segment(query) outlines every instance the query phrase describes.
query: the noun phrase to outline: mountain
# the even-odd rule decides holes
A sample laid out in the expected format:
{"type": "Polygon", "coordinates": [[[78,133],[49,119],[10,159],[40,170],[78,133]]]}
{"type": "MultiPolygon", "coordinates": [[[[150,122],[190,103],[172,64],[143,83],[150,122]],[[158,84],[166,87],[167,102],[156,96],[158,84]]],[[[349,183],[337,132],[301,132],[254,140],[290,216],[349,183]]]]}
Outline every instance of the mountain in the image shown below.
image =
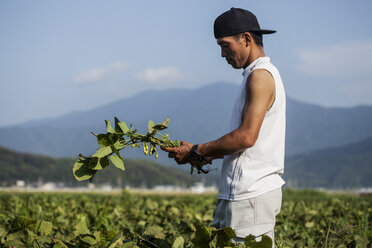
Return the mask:
{"type": "MultiPolygon", "coordinates": [[[[23,180],[29,184],[40,181],[47,182],[56,182],[63,183],[68,186],[82,186],[88,182],[79,182],[75,180],[72,171],[72,167],[75,161],[73,158],[53,158],[41,155],[36,155],[24,153],[20,153],[12,150],[0,147],[0,169],[1,167],[0,180],[2,186],[10,185],[14,185],[17,180],[23,180]]],[[[134,187],[146,186],[151,188],[157,185],[167,185],[190,186],[199,181],[202,180],[202,176],[194,174],[192,175],[176,168],[166,166],[146,160],[136,160],[126,159],[125,164],[126,170],[123,172],[113,166],[108,167],[102,171],[98,172],[94,178],[94,182],[99,184],[108,182],[114,185],[126,185],[134,187]]],[[[208,179],[204,178],[205,184],[216,184],[216,181],[212,181],[208,179]]]]}
{"type": "MultiPolygon", "coordinates": [[[[219,138],[228,131],[229,121],[234,100],[238,90],[238,85],[223,83],[215,83],[194,90],[176,89],[153,91],[146,91],[129,98],[121,99],[100,107],[86,111],[73,112],[57,118],[45,119],[29,122],[19,125],[0,128],[0,145],[21,151],[48,155],[57,157],[76,156],[80,153],[88,155],[93,153],[98,147],[94,136],[90,134],[90,130],[97,133],[105,132],[104,119],[113,121],[115,115],[122,121],[125,121],[145,133],[148,120],[160,122],[170,115],[171,121],[167,132],[172,139],[186,140],[195,143],[200,143],[219,138]]],[[[372,106],[362,106],[350,108],[327,108],[312,104],[303,103],[287,97],[287,113],[286,154],[290,156],[304,152],[356,142],[372,135],[372,106]]],[[[140,152],[125,151],[125,156],[133,158],[143,156],[140,152]]],[[[159,161],[166,164],[172,163],[164,153],[159,156],[159,161]]]]}
{"type": "Polygon", "coordinates": [[[318,150],[324,148],[345,145],[359,141],[372,136],[372,106],[361,106],[349,108],[327,108],[297,101],[287,98],[287,115],[286,154],[291,155],[312,150],[318,150]]]}
{"type": "MultiPolygon", "coordinates": [[[[372,137],[349,145],[308,152],[292,156],[286,157],[284,178],[287,186],[299,188],[310,187],[321,187],[331,189],[340,189],[351,188],[372,187],[372,137]]],[[[72,172],[72,167],[75,161],[73,158],[53,158],[45,156],[22,153],[0,147],[0,166],[1,170],[0,179],[2,186],[13,185],[16,180],[23,180],[30,184],[41,180],[44,182],[62,182],[66,185],[71,186],[85,185],[87,182],[79,182],[74,179],[72,172]]],[[[101,171],[94,177],[94,182],[98,184],[110,182],[113,185],[128,185],[134,187],[146,186],[151,188],[157,185],[168,185],[191,186],[196,182],[201,181],[209,185],[218,183],[218,175],[220,171],[206,175],[190,174],[181,170],[177,167],[164,166],[149,160],[139,159],[125,159],[125,164],[126,170],[123,172],[112,166],[101,171]]]]}
{"type": "Polygon", "coordinates": [[[287,157],[286,161],[284,177],[287,182],[287,186],[300,187],[310,187],[339,188],[353,188],[372,187],[372,137],[349,145],[325,149],[305,153],[289,157],[287,157]]]}

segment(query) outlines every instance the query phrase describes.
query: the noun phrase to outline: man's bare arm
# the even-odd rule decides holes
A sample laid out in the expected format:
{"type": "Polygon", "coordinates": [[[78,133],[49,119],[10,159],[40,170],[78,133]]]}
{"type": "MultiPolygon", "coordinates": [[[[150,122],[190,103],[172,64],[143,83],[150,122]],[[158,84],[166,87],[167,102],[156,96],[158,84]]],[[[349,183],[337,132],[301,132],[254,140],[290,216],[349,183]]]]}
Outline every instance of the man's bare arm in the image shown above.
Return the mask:
{"type": "MultiPolygon", "coordinates": [[[[261,69],[257,69],[250,74],[246,87],[246,101],[243,109],[241,126],[237,129],[225,135],[219,139],[199,145],[198,152],[205,157],[211,160],[217,158],[221,158],[225,155],[229,155],[253,146],[258,136],[266,111],[269,109],[273,102],[275,97],[275,85],[274,80],[268,71],[261,69]]],[[[162,147],[163,150],[169,153],[168,156],[175,159],[179,164],[189,163],[191,151],[193,144],[186,142],[181,142],[181,146],[176,148],[166,147],[162,147]]]]}
{"type": "Polygon", "coordinates": [[[246,100],[242,115],[242,122],[239,128],[225,135],[219,139],[204,144],[200,144],[198,148],[198,152],[203,155],[209,157],[221,157],[225,155],[229,155],[241,151],[254,145],[257,139],[266,111],[270,108],[274,101],[275,97],[275,83],[273,78],[269,72],[263,69],[257,69],[251,73],[246,84],[246,100]]]}

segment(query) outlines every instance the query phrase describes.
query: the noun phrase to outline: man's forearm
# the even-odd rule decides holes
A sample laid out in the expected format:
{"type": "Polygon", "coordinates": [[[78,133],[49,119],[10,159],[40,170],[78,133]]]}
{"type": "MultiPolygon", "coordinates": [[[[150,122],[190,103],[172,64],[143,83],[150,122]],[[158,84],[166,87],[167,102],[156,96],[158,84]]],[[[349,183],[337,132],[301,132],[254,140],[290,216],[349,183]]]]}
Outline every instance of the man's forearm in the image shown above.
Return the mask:
{"type": "Polygon", "coordinates": [[[254,145],[253,139],[248,139],[247,135],[243,135],[241,131],[238,129],[233,131],[214,141],[208,142],[209,143],[200,144],[198,148],[198,152],[202,155],[206,157],[220,158],[226,155],[234,154],[254,145]]]}

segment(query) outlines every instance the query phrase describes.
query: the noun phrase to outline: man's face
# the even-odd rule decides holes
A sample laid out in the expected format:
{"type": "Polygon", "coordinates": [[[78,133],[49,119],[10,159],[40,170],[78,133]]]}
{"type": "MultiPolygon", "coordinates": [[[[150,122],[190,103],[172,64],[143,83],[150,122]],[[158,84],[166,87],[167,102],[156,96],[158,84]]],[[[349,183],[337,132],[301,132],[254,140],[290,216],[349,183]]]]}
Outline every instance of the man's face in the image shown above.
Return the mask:
{"type": "Polygon", "coordinates": [[[225,37],[218,39],[217,38],[217,43],[221,48],[221,56],[226,59],[227,63],[231,65],[233,68],[238,69],[243,68],[246,66],[248,58],[249,52],[249,51],[245,45],[246,44],[243,38],[241,36],[238,41],[236,38],[232,36],[227,36],[229,37],[225,37]]]}

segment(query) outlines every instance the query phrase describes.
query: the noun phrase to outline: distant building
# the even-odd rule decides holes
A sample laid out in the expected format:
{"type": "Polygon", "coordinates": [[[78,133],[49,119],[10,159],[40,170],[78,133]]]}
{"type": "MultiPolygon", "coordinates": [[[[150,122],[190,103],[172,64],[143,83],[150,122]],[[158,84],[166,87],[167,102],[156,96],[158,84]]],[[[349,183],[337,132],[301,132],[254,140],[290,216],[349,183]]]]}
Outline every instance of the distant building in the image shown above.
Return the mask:
{"type": "Polygon", "coordinates": [[[25,187],[26,185],[25,181],[21,180],[17,180],[16,183],[16,187],[25,187]]]}
{"type": "Polygon", "coordinates": [[[199,194],[209,192],[213,192],[217,191],[217,188],[214,186],[207,187],[202,183],[196,183],[194,186],[190,187],[191,192],[197,194],[199,194]]]}

